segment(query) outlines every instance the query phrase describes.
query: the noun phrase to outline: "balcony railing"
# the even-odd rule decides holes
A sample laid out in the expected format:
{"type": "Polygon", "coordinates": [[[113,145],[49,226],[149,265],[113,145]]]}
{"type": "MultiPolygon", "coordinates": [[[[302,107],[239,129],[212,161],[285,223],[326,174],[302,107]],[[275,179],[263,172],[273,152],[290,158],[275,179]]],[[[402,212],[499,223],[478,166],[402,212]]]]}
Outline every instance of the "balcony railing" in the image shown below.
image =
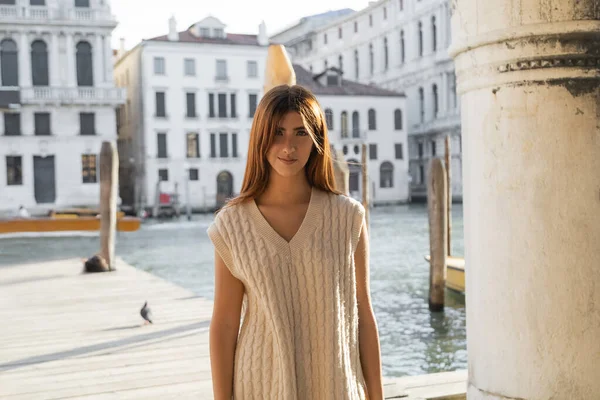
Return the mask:
{"type": "Polygon", "coordinates": [[[96,104],[119,105],[124,104],[126,99],[126,89],[122,88],[106,88],[84,87],[69,88],[59,87],[32,87],[21,89],[21,102],[37,104],[42,103],[81,104],[96,104]]]}
{"type": "Polygon", "coordinates": [[[336,136],[334,133],[334,137],[338,137],[341,142],[346,143],[360,143],[364,142],[367,138],[367,131],[349,128],[343,135],[340,130],[336,136]]]}
{"type": "Polygon", "coordinates": [[[87,8],[71,8],[67,9],[53,8],[45,6],[33,6],[27,5],[23,6],[11,5],[0,5],[0,21],[4,22],[11,21],[21,21],[25,20],[38,21],[104,21],[115,21],[115,17],[109,12],[102,10],[98,10],[87,8]]]}

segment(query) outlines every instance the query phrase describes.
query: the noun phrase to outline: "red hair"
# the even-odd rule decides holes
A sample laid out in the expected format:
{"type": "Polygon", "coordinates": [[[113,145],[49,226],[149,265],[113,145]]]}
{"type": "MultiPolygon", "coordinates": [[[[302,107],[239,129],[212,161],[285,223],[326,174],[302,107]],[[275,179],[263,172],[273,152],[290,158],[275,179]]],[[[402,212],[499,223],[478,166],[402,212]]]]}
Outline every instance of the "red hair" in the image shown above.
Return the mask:
{"type": "Polygon", "coordinates": [[[288,112],[297,112],[301,116],[306,130],[313,141],[314,146],[304,169],[309,185],[330,193],[341,194],[336,188],[331,152],[324,113],[316,98],[309,90],[297,85],[282,85],[273,88],[267,92],[261,100],[257,108],[250,133],[247,163],[240,195],[230,200],[226,206],[232,206],[260,196],[265,190],[269,181],[271,167],[267,159],[267,154],[271,146],[273,139],[281,121],[288,112]]]}

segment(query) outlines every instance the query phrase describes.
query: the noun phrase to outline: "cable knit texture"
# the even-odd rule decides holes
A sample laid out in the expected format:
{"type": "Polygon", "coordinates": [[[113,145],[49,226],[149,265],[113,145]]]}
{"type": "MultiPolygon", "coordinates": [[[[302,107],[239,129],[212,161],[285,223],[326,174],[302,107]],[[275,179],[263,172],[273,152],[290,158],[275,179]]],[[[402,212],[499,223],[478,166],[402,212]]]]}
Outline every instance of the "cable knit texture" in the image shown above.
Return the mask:
{"type": "Polygon", "coordinates": [[[360,203],[348,197],[329,193],[313,188],[306,216],[294,237],[288,242],[275,232],[263,216],[253,200],[221,211],[207,231],[217,251],[233,275],[243,283],[245,288],[243,319],[237,343],[234,365],[234,398],[238,400],[255,399],[312,400],[365,399],[365,391],[358,344],[358,316],[354,256],[364,218],[364,209],[360,203]]]}

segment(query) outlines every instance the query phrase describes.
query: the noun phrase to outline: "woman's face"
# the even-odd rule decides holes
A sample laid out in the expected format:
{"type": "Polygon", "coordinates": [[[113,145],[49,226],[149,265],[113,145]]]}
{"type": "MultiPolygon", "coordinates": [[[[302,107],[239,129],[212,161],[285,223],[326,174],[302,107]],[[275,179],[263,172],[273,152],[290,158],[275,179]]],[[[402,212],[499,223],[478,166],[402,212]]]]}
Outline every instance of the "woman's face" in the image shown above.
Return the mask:
{"type": "Polygon", "coordinates": [[[281,120],[273,141],[267,155],[268,162],[276,173],[284,177],[291,177],[303,172],[310,155],[313,147],[313,143],[312,139],[305,128],[300,114],[296,112],[288,112],[281,120]]]}

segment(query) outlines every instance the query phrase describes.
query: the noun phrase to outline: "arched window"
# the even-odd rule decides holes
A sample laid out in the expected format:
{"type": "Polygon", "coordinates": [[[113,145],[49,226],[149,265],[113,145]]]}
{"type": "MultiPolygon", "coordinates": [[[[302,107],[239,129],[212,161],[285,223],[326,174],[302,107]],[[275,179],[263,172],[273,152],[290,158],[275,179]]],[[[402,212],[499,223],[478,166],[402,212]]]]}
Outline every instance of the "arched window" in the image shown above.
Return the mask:
{"type": "Polygon", "coordinates": [[[393,188],[393,177],[394,167],[392,163],[386,161],[381,164],[380,169],[380,188],[393,188]]]}
{"type": "Polygon", "coordinates": [[[37,40],[32,43],[31,48],[31,58],[32,78],[32,82],[33,86],[49,86],[48,61],[48,57],[47,46],[45,42],[41,40],[37,40]]]}
{"type": "Polygon", "coordinates": [[[346,111],[343,111],[341,114],[341,138],[348,138],[348,116],[346,111]]]}
{"type": "Polygon", "coordinates": [[[343,56],[340,54],[338,57],[338,66],[339,70],[343,72],[343,56]]]}
{"type": "Polygon", "coordinates": [[[402,112],[400,109],[396,109],[394,112],[394,126],[395,130],[402,130],[402,112]]]}
{"type": "Polygon", "coordinates": [[[0,63],[2,82],[2,86],[18,86],[18,52],[16,43],[11,39],[5,39],[0,42],[0,63]]]}
{"type": "Polygon", "coordinates": [[[374,109],[369,109],[368,112],[368,129],[371,130],[376,130],[376,113],[374,109]]]}
{"type": "Polygon", "coordinates": [[[352,137],[355,138],[359,138],[360,136],[359,123],[359,113],[355,110],[352,115],[352,137]]]}
{"type": "Polygon", "coordinates": [[[400,33],[400,51],[401,63],[404,64],[405,60],[405,44],[404,33],[403,29],[400,33]]]}
{"type": "Polygon", "coordinates": [[[433,100],[433,108],[434,116],[437,117],[439,109],[438,94],[438,89],[436,84],[433,84],[432,88],[433,100]]]}
{"type": "Polygon", "coordinates": [[[387,38],[384,38],[384,64],[385,70],[387,70],[389,66],[388,47],[388,42],[387,38]]]}
{"type": "Polygon", "coordinates": [[[358,81],[359,75],[359,57],[358,50],[355,50],[354,53],[354,57],[355,73],[355,77],[358,81]]]}
{"type": "Polygon", "coordinates": [[[424,91],[422,87],[420,87],[419,90],[419,103],[420,121],[423,122],[424,122],[425,111],[424,108],[424,91]]]}
{"type": "Polygon", "coordinates": [[[373,45],[371,44],[369,44],[369,53],[370,71],[371,75],[373,75],[374,71],[374,58],[373,45]]]}
{"type": "Polygon", "coordinates": [[[437,48],[437,33],[436,20],[435,16],[432,16],[431,20],[432,34],[432,50],[435,52],[437,48]]]}
{"type": "Polygon", "coordinates": [[[418,24],[418,46],[419,56],[423,56],[423,37],[422,24],[420,21],[418,24]]]}
{"type": "Polygon", "coordinates": [[[328,108],[329,109],[325,109],[325,116],[327,127],[330,130],[334,129],[333,128],[333,114],[332,110],[328,108]]]}
{"type": "Polygon", "coordinates": [[[76,49],[76,57],[77,79],[78,86],[93,86],[93,71],[92,46],[88,42],[82,41],[77,44],[76,49]]]}

